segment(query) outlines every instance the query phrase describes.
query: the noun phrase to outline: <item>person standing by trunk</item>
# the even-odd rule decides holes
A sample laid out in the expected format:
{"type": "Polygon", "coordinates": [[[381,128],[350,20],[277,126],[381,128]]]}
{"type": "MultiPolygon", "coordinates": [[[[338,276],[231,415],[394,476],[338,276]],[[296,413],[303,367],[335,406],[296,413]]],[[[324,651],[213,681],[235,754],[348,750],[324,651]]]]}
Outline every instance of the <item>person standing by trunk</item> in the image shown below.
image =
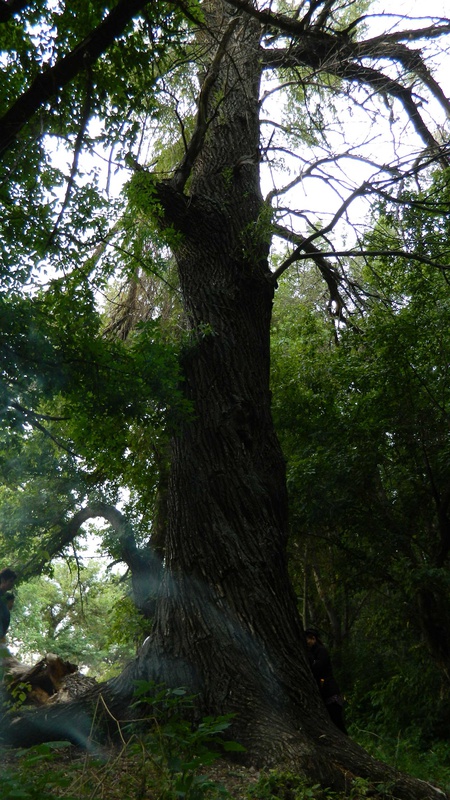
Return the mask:
{"type": "MultiPolygon", "coordinates": [[[[15,595],[11,592],[7,592],[1,599],[6,606],[9,612],[11,613],[15,600],[15,595]]],[[[6,643],[6,630],[5,633],[0,639],[0,643],[6,643]]],[[[9,623],[6,629],[8,629],[9,623]]]]}
{"type": "Polygon", "coordinates": [[[344,734],[348,735],[344,720],[343,707],[343,699],[338,685],[333,674],[331,660],[328,651],[320,639],[317,630],[313,628],[307,628],[305,632],[306,641],[308,649],[308,654],[310,666],[319,688],[320,693],[324,702],[330,717],[333,722],[344,734]]]}
{"type": "Polygon", "coordinates": [[[6,568],[0,571],[0,640],[3,640],[9,627],[10,621],[10,605],[6,600],[6,595],[12,589],[17,578],[17,574],[10,568],[6,568]]]}

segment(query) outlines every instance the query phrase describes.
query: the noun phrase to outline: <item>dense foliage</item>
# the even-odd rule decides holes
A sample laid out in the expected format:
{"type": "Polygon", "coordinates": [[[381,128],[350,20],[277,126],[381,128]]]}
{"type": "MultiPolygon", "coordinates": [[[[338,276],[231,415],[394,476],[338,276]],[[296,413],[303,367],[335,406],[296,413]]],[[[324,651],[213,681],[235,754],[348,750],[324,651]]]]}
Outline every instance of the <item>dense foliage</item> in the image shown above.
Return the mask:
{"type": "Polygon", "coordinates": [[[426,746],[446,735],[450,716],[448,672],[448,604],[449,590],[448,547],[449,414],[450,388],[448,369],[450,353],[448,213],[449,175],[436,175],[424,192],[404,191],[396,206],[383,204],[377,211],[368,245],[386,253],[354,267],[368,297],[364,310],[353,317],[354,327],[336,330],[333,322],[320,314],[304,280],[296,278],[297,300],[291,301],[292,286],[274,321],[273,350],[274,411],[288,462],[288,479],[291,501],[291,565],[305,624],[317,623],[335,650],[336,661],[349,702],[348,713],[354,727],[393,739],[400,735],[426,746]],[[423,257],[423,263],[388,254],[400,250],[402,242],[423,257]]]}
{"type": "Polygon", "coordinates": [[[90,559],[84,564],[80,561],[74,570],[75,565],[61,560],[55,562],[51,576],[32,579],[20,587],[13,609],[13,623],[8,642],[12,652],[16,652],[22,662],[32,664],[49,652],[77,664],[82,672],[103,680],[120,672],[126,662],[134,656],[137,645],[143,636],[142,621],[134,608],[124,576],[116,574],[105,574],[100,561],[90,559]]]}

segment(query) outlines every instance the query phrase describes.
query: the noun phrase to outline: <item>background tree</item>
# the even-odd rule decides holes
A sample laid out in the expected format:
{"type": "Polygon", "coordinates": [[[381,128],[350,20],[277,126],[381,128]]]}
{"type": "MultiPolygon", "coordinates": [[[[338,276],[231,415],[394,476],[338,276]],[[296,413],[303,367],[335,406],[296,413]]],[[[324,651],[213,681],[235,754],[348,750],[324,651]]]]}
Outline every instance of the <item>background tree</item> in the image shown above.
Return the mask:
{"type": "Polygon", "coordinates": [[[78,564],[78,569],[74,569],[66,562],[59,560],[54,563],[51,575],[30,580],[20,587],[14,607],[11,630],[8,636],[8,643],[23,663],[33,663],[48,652],[54,653],[64,659],[77,663],[82,671],[101,680],[118,673],[128,660],[134,656],[136,649],[136,637],[142,638],[142,626],[126,591],[126,586],[117,574],[105,575],[100,562],[90,561],[88,565],[78,564]]]}
{"type": "MultiPolygon", "coordinates": [[[[410,171],[419,176],[428,159],[446,166],[447,154],[418,105],[416,90],[420,87],[448,111],[449,103],[413,43],[437,40],[450,30],[448,19],[372,35],[359,3],[311,2],[276,13],[241,0],[207,2],[201,6],[136,2],[121,2],[103,17],[99,8],[44,9],[34,5],[5,9],[5,46],[17,48],[6,64],[5,110],[0,148],[4,155],[5,259],[9,291],[43,259],[62,276],[50,282],[49,298],[61,293],[76,308],[79,295],[93,308],[95,280],[102,289],[113,267],[106,250],[122,251],[123,228],[108,227],[107,202],[96,193],[95,178],[86,182],[78,172],[81,150],[93,144],[93,119],[100,120],[99,144],[114,143],[114,158],[134,171],[127,193],[134,217],[144,217],[164,234],[164,246],[173,252],[188,332],[180,356],[185,413],[172,420],[163,573],[152,632],[134,664],[109,687],[123,706],[130,700],[135,677],[154,678],[198,692],[199,712],[238,712],[234,735],[247,746],[247,759],[270,764],[286,760],[325,784],[342,785],[347,772],[382,779],[387,771],[333,730],[322,707],[308,667],[296,604],[287,573],[287,499],[284,462],[271,417],[269,377],[269,338],[273,299],[278,277],[300,258],[308,257],[322,273],[330,292],[330,308],[343,320],[348,313],[346,274],[329,263],[329,236],[356,198],[393,191],[410,171]],[[359,143],[344,143],[337,156],[333,129],[328,143],[319,113],[324,79],[334,104],[350,102],[350,86],[357,85],[354,110],[363,105],[379,120],[378,92],[387,102],[387,124],[398,112],[406,115],[418,139],[410,152],[382,159],[366,152],[367,178],[356,184],[332,169],[326,179],[343,199],[324,225],[298,205],[296,191],[306,172],[301,169],[284,183],[271,171],[275,185],[263,200],[260,185],[260,161],[297,148],[310,131],[309,174],[322,174],[323,165],[360,157],[359,143]],[[55,170],[42,131],[55,138],[61,131],[74,148],[64,193],[55,214],[51,192],[64,170],[55,170]],[[284,125],[264,113],[275,86],[260,82],[268,74],[290,104],[299,99],[312,113],[298,131],[289,114],[284,125]],[[271,272],[267,257],[273,235],[292,243],[289,256],[271,272]],[[177,119],[182,156],[175,145],[169,167],[158,143],[173,139],[173,119],[177,119]],[[146,136],[157,124],[156,163],[145,157],[146,136]],[[91,247],[91,257],[80,270],[80,256],[91,247]],[[21,247],[16,247],[16,233],[26,228],[21,247]],[[34,45],[36,25],[44,32],[34,45]]],[[[133,345],[100,349],[101,337],[76,338],[76,351],[71,350],[72,325],[62,339],[63,363],[74,367],[64,392],[68,412],[79,409],[77,446],[84,453],[82,429],[86,427],[89,456],[105,470],[111,462],[97,420],[103,418],[111,434],[114,419],[129,420],[143,413],[142,405],[113,392],[114,383],[103,380],[133,345]]],[[[435,791],[392,774],[398,797],[437,796],[435,791]]],[[[141,388],[156,377],[160,364],[143,359],[134,375],[141,388]]],[[[146,324],[136,349],[148,355],[155,340],[146,324]]],[[[14,402],[14,358],[7,362],[8,410],[14,402]]],[[[98,319],[90,312],[86,318],[95,327],[98,319]]],[[[129,453],[124,443],[116,452],[129,453]]]]}
{"type": "Polygon", "coordinates": [[[448,352],[447,209],[448,174],[435,175],[423,193],[402,191],[395,205],[381,205],[369,245],[383,254],[369,261],[358,277],[366,280],[367,303],[363,313],[354,316],[354,329],[341,329],[336,343],[334,323],[319,316],[302,275],[280,308],[274,317],[273,352],[274,415],[288,462],[288,486],[291,498],[291,560],[295,585],[307,623],[319,624],[344,660],[343,685],[351,689],[354,722],[366,728],[373,724],[375,702],[378,734],[382,727],[395,737],[401,729],[414,729],[424,742],[443,732],[449,712],[447,651],[448,647],[448,562],[445,555],[447,543],[448,352]],[[393,254],[407,244],[415,258],[409,262],[393,254]]]}

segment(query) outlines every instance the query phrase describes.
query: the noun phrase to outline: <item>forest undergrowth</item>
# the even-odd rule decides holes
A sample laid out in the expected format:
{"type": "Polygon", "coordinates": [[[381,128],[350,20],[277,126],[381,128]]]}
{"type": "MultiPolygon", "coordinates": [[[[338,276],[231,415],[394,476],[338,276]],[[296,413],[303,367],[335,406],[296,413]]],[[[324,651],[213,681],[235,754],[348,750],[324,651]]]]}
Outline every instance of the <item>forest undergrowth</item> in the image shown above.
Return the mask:
{"type": "MultiPolygon", "coordinates": [[[[369,797],[378,800],[395,800],[387,785],[373,785],[362,779],[355,780],[344,795],[307,783],[300,775],[272,770],[258,770],[240,764],[233,756],[243,750],[238,743],[227,740],[227,731],[231,723],[231,717],[206,717],[194,727],[187,718],[194,699],[182,690],[168,690],[163,686],[141,681],[136,688],[135,697],[136,719],[124,725],[116,721],[116,734],[108,745],[94,743],[100,737],[93,726],[91,751],[86,752],[66,741],[52,742],[25,749],[0,748],[0,756],[2,764],[1,787],[1,800],[121,800],[214,800],[220,798],[238,800],[341,800],[361,800],[369,797]]],[[[424,752],[411,734],[409,739],[399,736],[394,740],[354,727],[349,729],[351,736],[374,756],[401,771],[450,791],[450,744],[440,741],[424,752]]]]}
{"type": "MultiPolygon", "coordinates": [[[[214,800],[231,798],[235,800],[345,800],[360,800],[370,797],[376,800],[394,800],[387,786],[374,786],[362,779],[356,781],[347,794],[323,790],[319,786],[307,784],[299,775],[271,770],[261,771],[233,763],[217,756],[210,764],[191,764],[187,773],[182,774],[168,764],[156,763],[154,757],[149,757],[145,742],[136,740],[120,747],[113,747],[96,754],[88,754],[66,742],[50,743],[23,750],[1,749],[2,771],[2,800],[56,800],[60,798],[67,800],[175,800],[214,800]]],[[[428,780],[448,792],[450,788],[450,768],[442,765],[438,752],[417,753],[404,741],[396,754],[397,761],[393,760],[390,747],[377,746],[373,754],[420,778],[428,780]]]]}

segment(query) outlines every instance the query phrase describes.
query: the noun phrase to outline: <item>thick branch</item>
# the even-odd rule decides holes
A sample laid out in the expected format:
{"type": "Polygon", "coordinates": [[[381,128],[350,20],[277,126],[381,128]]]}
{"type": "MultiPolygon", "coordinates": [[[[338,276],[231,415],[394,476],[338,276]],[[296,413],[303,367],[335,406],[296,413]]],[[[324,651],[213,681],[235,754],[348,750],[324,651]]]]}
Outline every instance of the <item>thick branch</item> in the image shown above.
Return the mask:
{"type": "Polygon", "coordinates": [[[99,58],[123,31],[128,23],[148,4],[150,0],[119,0],[116,6],[96,28],[70,53],[62,58],[53,66],[40,73],[25,92],[21,95],[0,120],[0,154],[6,151],[13,143],[17,135],[38,109],[46,103],[58,91],[72,81],[74,77],[91,65],[99,58]]]}
{"type": "MultiPolygon", "coordinates": [[[[445,110],[450,115],[450,102],[439,85],[426,66],[419,50],[412,50],[402,43],[397,43],[392,41],[390,36],[386,35],[385,37],[381,36],[364,42],[357,43],[356,49],[360,57],[364,57],[388,59],[399,63],[407,70],[413,73],[419,78],[445,110]]],[[[444,28],[439,28],[440,31],[450,33],[450,24],[444,28]]],[[[414,38],[412,36],[404,38],[414,38]]]]}
{"type": "Polygon", "coordinates": [[[20,404],[16,402],[12,402],[11,407],[15,409],[21,413],[29,424],[32,425],[34,420],[57,421],[64,421],[70,418],[66,417],[38,413],[26,408],[20,404]]]}
{"type": "MultiPolygon", "coordinates": [[[[410,42],[425,39],[437,38],[444,34],[450,33],[450,21],[447,17],[439,21],[443,24],[434,24],[424,28],[410,29],[383,34],[367,41],[367,44],[385,43],[387,44],[405,41],[410,42]]],[[[361,17],[359,21],[369,18],[369,16],[361,17]]],[[[413,53],[418,51],[409,51],[413,53]]]]}
{"type": "Polygon", "coordinates": [[[262,58],[265,66],[308,66],[318,71],[324,71],[343,79],[367,85],[377,93],[388,95],[397,99],[401,102],[417,133],[425,144],[442,162],[444,166],[448,166],[448,159],[442,154],[442,150],[425,123],[413,98],[412,89],[404,86],[397,81],[370,67],[366,67],[341,56],[334,43],[332,48],[315,47],[315,36],[308,36],[303,39],[301,44],[295,47],[263,51],[262,58]]]}
{"type": "Polygon", "coordinates": [[[113,506],[102,502],[95,502],[76,512],[70,521],[60,524],[57,531],[51,534],[48,540],[44,543],[43,548],[46,552],[46,558],[32,559],[20,570],[20,578],[27,577],[38,574],[48,561],[48,556],[53,557],[60,553],[63,548],[72,543],[80,531],[81,526],[88,520],[99,517],[107,520],[118,534],[121,547],[121,556],[124,562],[132,569],[137,565],[136,556],[138,552],[131,524],[121,512],[113,506]]]}
{"type": "Polygon", "coordinates": [[[162,562],[158,555],[149,548],[141,549],[137,547],[132,525],[129,521],[116,507],[103,502],[99,501],[90,504],[76,513],[69,522],[60,524],[58,528],[43,545],[43,550],[47,552],[45,557],[39,556],[30,560],[23,568],[18,570],[21,579],[30,577],[40,573],[47,563],[49,559],[57,555],[66,546],[71,543],[79,533],[81,527],[87,520],[100,517],[108,521],[117,534],[118,548],[120,552],[120,560],[126,564],[130,570],[135,605],[147,616],[152,616],[154,597],[158,588],[162,572],[162,562]]]}
{"type": "Polygon", "coordinates": [[[259,20],[262,24],[274,27],[283,32],[297,36],[304,33],[305,28],[305,24],[304,20],[299,20],[280,13],[273,12],[267,9],[259,9],[247,0],[228,0],[229,4],[234,7],[249,14],[259,20]]]}
{"type": "Polygon", "coordinates": [[[267,9],[259,10],[245,0],[230,0],[230,4],[256,17],[262,22],[296,38],[288,47],[280,49],[267,49],[262,51],[262,59],[265,66],[308,66],[318,71],[324,71],[343,79],[367,85],[377,93],[386,94],[400,100],[419,136],[444,166],[448,166],[448,159],[443,155],[436,141],[424,121],[413,98],[412,89],[374,69],[361,64],[360,58],[382,58],[396,62],[419,77],[446,111],[450,114],[450,103],[443,92],[426,67],[419,51],[412,51],[405,45],[399,43],[398,38],[416,39],[450,33],[450,24],[433,25],[419,31],[380,36],[366,42],[353,41],[350,37],[339,31],[333,34],[305,26],[305,19],[299,21],[283,14],[275,13],[267,9]]]}
{"type": "MultiPolygon", "coordinates": [[[[303,19],[299,20],[282,13],[275,12],[267,8],[261,9],[248,0],[228,0],[229,5],[247,13],[257,19],[263,24],[289,34],[299,36],[313,28],[317,31],[319,24],[311,25],[311,9],[303,19]]],[[[445,18],[442,25],[434,24],[426,28],[416,30],[412,29],[404,32],[394,32],[385,36],[391,40],[399,41],[405,39],[409,40],[428,38],[435,38],[450,31],[450,25],[449,20],[445,18]]],[[[336,37],[326,34],[331,39],[340,37],[343,41],[346,34],[357,24],[371,15],[365,15],[356,20],[343,31],[337,31],[336,37]]],[[[318,32],[323,37],[324,33],[318,32]]]]}

